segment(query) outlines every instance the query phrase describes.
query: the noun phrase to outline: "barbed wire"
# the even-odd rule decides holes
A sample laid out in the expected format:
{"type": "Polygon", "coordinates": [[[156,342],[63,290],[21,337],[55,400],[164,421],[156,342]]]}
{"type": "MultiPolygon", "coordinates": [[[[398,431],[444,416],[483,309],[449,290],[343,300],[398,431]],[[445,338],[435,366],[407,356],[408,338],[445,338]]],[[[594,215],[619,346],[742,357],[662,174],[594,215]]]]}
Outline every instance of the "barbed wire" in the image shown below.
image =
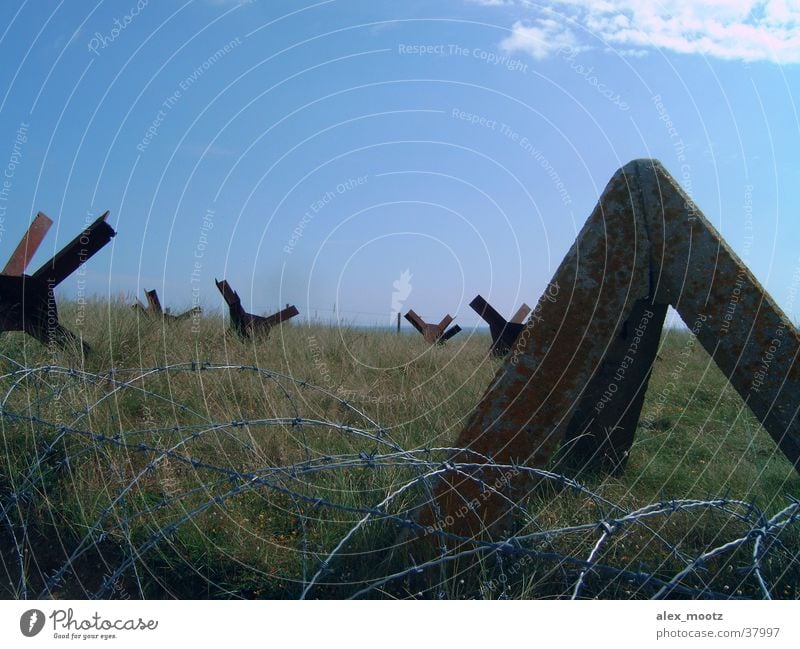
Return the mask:
{"type": "MultiPolygon", "coordinates": [[[[279,578],[260,569],[248,554],[212,539],[204,516],[239,506],[254,496],[293,533],[282,554],[296,563],[294,571],[279,580],[293,584],[289,597],[461,596],[648,597],[712,598],[797,596],[800,567],[800,502],[787,495],[788,505],[770,516],[754,503],[729,497],[666,499],[630,510],[567,476],[526,466],[499,464],[466,449],[441,446],[404,448],[400,431],[385,427],[341,395],[301,379],[253,365],[221,364],[194,361],[153,368],[114,368],[100,373],[54,365],[27,367],[1,356],[9,369],[0,375],[0,404],[6,473],[0,480],[0,547],[9,595],[20,599],[75,595],[93,598],[116,597],[121,581],[140,598],[157,589],[169,595],[181,575],[157,576],[150,557],[158,554],[168,566],[183,560],[179,548],[196,542],[249,572],[268,589],[279,578]],[[459,536],[446,526],[424,526],[417,515],[427,505],[441,518],[433,492],[441,479],[468,481],[505,503],[517,525],[500,539],[459,536]],[[547,498],[514,499],[487,475],[512,471],[550,489],[547,498]],[[261,397],[257,403],[242,404],[232,395],[246,381],[257,381],[261,397]],[[280,447],[271,458],[264,448],[267,442],[280,447]],[[224,420],[234,405],[242,417],[224,420]],[[180,540],[193,529],[196,540],[180,540]],[[158,474],[167,467],[179,477],[158,474]],[[560,508],[570,516],[552,517],[560,508]]],[[[183,561],[216,597],[258,596],[204,574],[197,565],[183,561]]],[[[269,545],[266,534],[231,518],[233,528],[269,545]]]]}

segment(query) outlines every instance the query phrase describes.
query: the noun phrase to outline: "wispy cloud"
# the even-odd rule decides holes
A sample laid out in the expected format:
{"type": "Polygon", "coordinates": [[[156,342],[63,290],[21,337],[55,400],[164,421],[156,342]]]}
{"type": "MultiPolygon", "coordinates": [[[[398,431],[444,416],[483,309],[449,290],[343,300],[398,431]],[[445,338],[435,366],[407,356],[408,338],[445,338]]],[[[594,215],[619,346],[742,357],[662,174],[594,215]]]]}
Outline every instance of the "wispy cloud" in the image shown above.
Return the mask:
{"type": "MultiPolygon", "coordinates": [[[[532,24],[526,24],[521,21],[515,22],[512,28],[512,33],[502,41],[500,45],[501,49],[508,51],[525,51],[536,59],[543,59],[563,49],[569,49],[573,51],[581,49],[578,44],[574,32],[567,26],[555,19],[546,18],[544,19],[536,19],[532,24]]],[[[479,0],[484,3],[493,0],[479,0]]]]}
{"type": "Polygon", "coordinates": [[[730,60],[766,61],[784,64],[800,63],[800,4],[795,0],[712,0],[702,3],[692,0],[663,0],[659,2],[643,2],[635,0],[562,0],[553,3],[545,10],[527,0],[467,0],[472,4],[513,8],[516,18],[511,35],[502,42],[504,49],[526,51],[536,58],[542,58],[558,51],[565,46],[613,47],[624,55],[657,48],[685,54],[697,54],[730,60]]]}
{"type": "Polygon", "coordinates": [[[467,0],[471,3],[485,6],[508,6],[516,4],[516,0],[467,0]]]}

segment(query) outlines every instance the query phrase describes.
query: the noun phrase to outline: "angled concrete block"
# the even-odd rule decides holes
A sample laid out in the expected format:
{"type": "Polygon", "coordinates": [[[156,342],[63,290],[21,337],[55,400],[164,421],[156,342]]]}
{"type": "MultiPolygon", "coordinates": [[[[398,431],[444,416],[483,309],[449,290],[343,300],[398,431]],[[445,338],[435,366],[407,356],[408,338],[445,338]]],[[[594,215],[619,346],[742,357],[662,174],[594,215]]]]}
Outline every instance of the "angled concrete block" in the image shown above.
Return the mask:
{"type": "MultiPolygon", "coordinates": [[[[798,420],[800,372],[795,360],[800,352],[800,336],[795,328],[661,164],[653,160],[635,160],[616,172],[506,358],[454,445],[468,450],[454,457],[454,461],[476,462],[474,451],[501,464],[546,468],[560,446],[563,461],[580,467],[602,465],[615,470],[624,466],[634,435],[668,304],[674,307],[793,465],[800,471],[800,424],[798,420]]],[[[510,480],[499,477],[503,495],[488,495],[478,482],[456,475],[441,480],[434,491],[435,502],[422,507],[421,523],[469,536],[508,528],[508,501],[521,502],[532,486],[521,475],[510,480]]],[[[486,469],[482,482],[491,483],[494,470],[486,469]]]]}

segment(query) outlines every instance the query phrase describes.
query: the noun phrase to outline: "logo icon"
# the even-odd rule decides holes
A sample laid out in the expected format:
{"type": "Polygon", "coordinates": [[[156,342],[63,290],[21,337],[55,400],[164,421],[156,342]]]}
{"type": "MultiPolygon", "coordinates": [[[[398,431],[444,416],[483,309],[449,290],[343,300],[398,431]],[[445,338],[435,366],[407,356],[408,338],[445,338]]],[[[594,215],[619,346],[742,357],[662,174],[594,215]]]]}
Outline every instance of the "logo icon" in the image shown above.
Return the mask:
{"type": "Polygon", "coordinates": [[[390,325],[394,324],[395,319],[400,312],[403,306],[403,302],[408,298],[413,288],[410,281],[412,277],[409,268],[401,273],[399,278],[392,283],[395,290],[392,294],[392,307],[389,322],[390,325]]]}
{"type": "Polygon", "coordinates": [[[37,609],[30,609],[22,614],[20,621],[20,629],[23,635],[27,637],[34,637],[43,629],[45,622],[45,616],[43,612],[37,609]]]}

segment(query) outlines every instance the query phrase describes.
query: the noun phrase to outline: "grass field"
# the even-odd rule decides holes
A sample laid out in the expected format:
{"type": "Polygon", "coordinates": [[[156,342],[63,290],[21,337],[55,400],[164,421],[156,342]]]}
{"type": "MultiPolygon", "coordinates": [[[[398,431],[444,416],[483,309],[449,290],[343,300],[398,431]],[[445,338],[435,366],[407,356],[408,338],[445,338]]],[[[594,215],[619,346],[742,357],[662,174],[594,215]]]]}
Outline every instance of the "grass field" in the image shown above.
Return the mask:
{"type": "MultiPolygon", "coordinates": [[[[587,574],[581,597],[651,597],[659,588],[631,574],[667,579],[694,558],[761,525],[754,512],[772,516],[800,494],[800,478],[706,354],[686,331],[665,330],[630,460],[623,474],[580,476],[586,491],[544,486],[522,504],[528,515],[520,531],[541,555],[488,552],[434,563],[430,569],[408,570],[421,556],[400,541],[397,519],[378,519],[354,528],[365,513],[418,476],[423,462],[442,462],[448,455],[431,449],[451,446],[501,362],[487,355],[488,334],[461,334],[444,346],[428,347],[420,336],[325,325],[285,324],[267,339],[243,342],[230,333],[220,315],[168,325],[139,316],[124,304],[95,303],[80,313],[74,304],[61,307],[62,320],[69,328],[79,315],[94,352],[84,358],[75,350],[51,350],[19,333],[0,337],[0,392],[3,396],[0,545],[0,595],[7,598],[33,597],[43,592],[56,597],[248,597],[296,598],[313,582],[308,597],[347,597],[362,592],[369,597],[569,597],[581,566],[556,557],[586,559],[598,538],[596,521],[670,499],[697,499],[699,506],[660,514],[610,536],[602,550],[602,564],[617,570],[587,574]],[[686,349],[690,361],[678,376],[674,361],[686,349]],[[330,561],[326,558],[347,534],[346,542],[330,561]],[[667,395],[662,391],[670,381],[678,387],[667,395]]],[[[680,583],[700,594],[761,597],[750,543],[699,563],[680,583]]],[[[761,568],[774,598],[797,598],[800,594],[800,525],[795,523],[768,540],[761,568]]],[[[409,489],[393,497],[386,510],[403,517],[419,500],[423,489],[409,489]]]]}

